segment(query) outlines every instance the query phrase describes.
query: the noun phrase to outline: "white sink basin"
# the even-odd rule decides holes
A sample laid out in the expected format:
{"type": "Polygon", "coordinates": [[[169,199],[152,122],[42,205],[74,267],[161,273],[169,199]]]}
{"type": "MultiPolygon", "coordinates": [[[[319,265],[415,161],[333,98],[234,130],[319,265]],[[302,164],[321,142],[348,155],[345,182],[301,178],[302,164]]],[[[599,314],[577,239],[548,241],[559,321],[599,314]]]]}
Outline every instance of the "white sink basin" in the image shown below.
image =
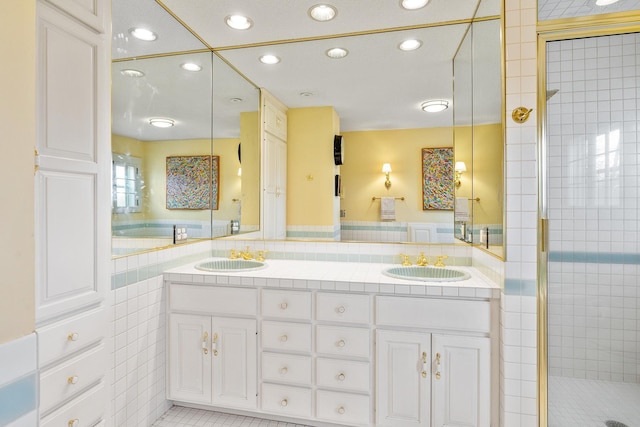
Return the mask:
{"type": "Polygon", "coordinates": [[[451,281],[462,281],[470,278],[469,274],[465,272],[448,268],[433,267],[427,266],[400,266],[398,267],[392,267],[383,271],[384,274],[391,277],[410,280],[438,282],[451,281]]]}
{"type": "Polygon", "coordinates": [[[264,262],[254,260],[232,259],[221,259],[219,260],[207,261],[197,264],[194,268],[201,270],[218,272],[225,271],[223,272],[245,271],[256,270],[264,268],[267,266],[264,262]]]}

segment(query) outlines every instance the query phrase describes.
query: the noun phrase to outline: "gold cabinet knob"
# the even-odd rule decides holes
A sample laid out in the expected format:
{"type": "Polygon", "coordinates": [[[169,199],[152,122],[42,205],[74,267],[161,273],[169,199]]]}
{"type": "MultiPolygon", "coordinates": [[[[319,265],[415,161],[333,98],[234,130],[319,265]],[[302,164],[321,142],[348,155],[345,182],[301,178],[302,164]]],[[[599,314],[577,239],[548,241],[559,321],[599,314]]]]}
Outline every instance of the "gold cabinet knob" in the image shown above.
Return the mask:
{"type": "Polygon", "coordinates": [[[69,376],[68,381],[67,379],[68,384],[73,385],[77,384],[79,380],[79,377],[75,375],[70,377],[69,376]]]}
{"type": "Polygon", "coordinates": [[[280,374],[285,375],[288,373],[288,368],[286,367],[282,367],[280,370],[280,374]]]}
{"type": "Polygon", "coordinates": [[[281,404],[282,407],[286,407],[288,405],[288,401],[287,399],[283,399],[280,404],[281,404]]]}
{"type": "Polygon", "coordinates": [[[288,337],[285,333],[285,335],[283,335],[280,337],[280,341],[283,342],[283,343],[288,341],[288,337]]]}
{"type": "Polygon", "coordinates": [[[344,373],[341,373],[337,376],[337,380],[340,381],[344,381],[346,377],[344,373]]]}
{"type": "Polygon", "coordinates": [[[73,419],[68,421],[68,426],[71,427],[78,427],[79,425],[79,419],[73,419]]]}
{"type": "Polygon", "coordinates": [[[343,408],[342,406],[338,408],[337,411],[338,413],[342,415],[343,414],[346,412],[344,406],[343,408]]]}
{"type": "Polygon", "coordinates": [[[68,335],[67,340],[70,341],[74,341],[74,342],[78,340],[79,336],[79,334],[77,333],[72,333],[68,335]]]}
{"type": "Polygon", "coordinates": [[[336,344],[337,347],[341,348],[345,347],[346,343],[345,341],[341,339],[342,340],[337,341],[336,344]]]}
{"type": "Polygon", "coordinates": [[[289,307],[288,306],[287,302],[283,302],[280,304],[280,308],[283,310],[285,310],[289,307]]]}
{"type": "Polygon", "coordinates": [[[336,308],[336,312],[340,314],[346,313],[345,312],[346,310],[344,306],[340,306],[336,308]]]}

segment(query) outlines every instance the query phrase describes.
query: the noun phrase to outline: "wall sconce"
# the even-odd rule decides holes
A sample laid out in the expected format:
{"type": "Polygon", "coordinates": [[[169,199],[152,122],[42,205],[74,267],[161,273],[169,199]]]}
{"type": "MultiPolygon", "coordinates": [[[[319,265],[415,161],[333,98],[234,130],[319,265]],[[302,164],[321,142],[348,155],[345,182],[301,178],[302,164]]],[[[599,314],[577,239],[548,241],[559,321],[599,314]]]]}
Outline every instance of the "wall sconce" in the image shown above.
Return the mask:
{"type": "Polygon", "coordinates": [[[463,173],[467,171],[465,163],[463,161],[459,161],[455,163],[454,172],[454,183],[456,188],[459,188],[461,185],[461,181],[460,181],[462,173],[463,173]]]}
{"type": "Polygon", "coordinates": [[[384,163],[382,169],[382,171],[385,175],[385,184],[384,184],[387,189],[391,186],[391,182],[389,177],[390,173],[392,170],[390,164],[391,163],[384,163]]]}

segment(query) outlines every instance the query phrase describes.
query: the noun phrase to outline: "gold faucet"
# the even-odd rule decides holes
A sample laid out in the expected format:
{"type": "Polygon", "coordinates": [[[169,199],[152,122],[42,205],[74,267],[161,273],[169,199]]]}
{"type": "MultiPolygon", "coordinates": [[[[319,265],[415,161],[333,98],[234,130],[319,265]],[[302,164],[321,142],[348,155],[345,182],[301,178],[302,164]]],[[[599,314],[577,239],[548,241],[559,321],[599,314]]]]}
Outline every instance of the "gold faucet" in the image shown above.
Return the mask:
{"type": "Polygon", "coordinates": [[[416,261],[416,264],[419,266],[427,266],[429,262],[429,258],[428,258],[424,256],[424,252],[421,252],[419,256],[416,261]]]}
{"type": "Polygon", "coordinates": [[[249,250],[249,246],[247,246],[246,249],[246,251],[240,251],[239,255],[240,255],[241,258],[245,260],[250,260],[254,258],[249,250]]]}
{"type": "Polygon", "coordinates": [[[447,259],[449,257],[446,255],[442,255],[437,257],[437,262],[433,265],[436,267],[443,267],[447,266],[443,263],[443,259],[447,259]]]}
{"type": "Polygon", "coordinates": [[[257,255],[255,259],[260,262],[264,262],[265,260],[265,256],[268,251],[266,250],[262,250],[257,252],[257,255]]]}
{"type": "Polygon", "coordinates": [[[235,249],[231,249],[230,255],[229,258],[230,259],[234,260],[239,258],[239,256],[236,251],[235,249]]]}
{"type": "Polygon", "coordinates": [[[412,265],[409,259],[409,256],[404,254],[400,254],[402,261],[401,265],[404,266],[410,266],[412,265]]]}

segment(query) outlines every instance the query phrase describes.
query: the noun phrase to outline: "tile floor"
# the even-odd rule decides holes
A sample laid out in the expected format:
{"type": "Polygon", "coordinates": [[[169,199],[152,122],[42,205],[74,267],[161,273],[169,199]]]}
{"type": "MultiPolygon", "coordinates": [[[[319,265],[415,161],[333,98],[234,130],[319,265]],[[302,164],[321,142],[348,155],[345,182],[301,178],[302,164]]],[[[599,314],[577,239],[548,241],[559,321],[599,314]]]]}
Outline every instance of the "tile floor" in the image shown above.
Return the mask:
{"type": "Polygon", "coordinates": [[[307,427],[301,424],[288,423],[249,417],[245,416],[233,415],[210,411],[188,408],[177,406],[173,406],[154,423],[152,427],[307,427]]]}
{"type": "MultiPolygon", "coordinates": [[[[640,427],[640,383],[625,383],[549,376],[549,427],[607,427],[606,421],[616,421],[630,427],[640,427]]],[[[610,422],[610,426],[623,427],[610,422]]]]}

